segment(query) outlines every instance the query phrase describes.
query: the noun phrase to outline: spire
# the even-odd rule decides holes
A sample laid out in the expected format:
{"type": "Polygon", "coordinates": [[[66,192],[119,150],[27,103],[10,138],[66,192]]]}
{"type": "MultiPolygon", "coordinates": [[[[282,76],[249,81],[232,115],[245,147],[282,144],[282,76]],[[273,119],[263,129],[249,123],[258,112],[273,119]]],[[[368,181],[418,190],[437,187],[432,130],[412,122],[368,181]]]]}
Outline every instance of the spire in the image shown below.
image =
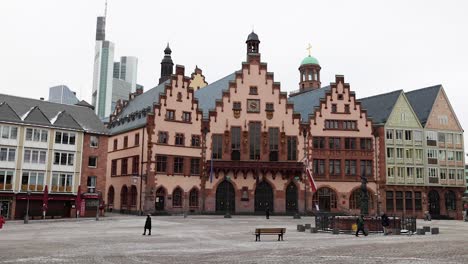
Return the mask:
{"type": "Polygon", "coordinates": [[[171,55],[172,51],[169,46],[169,43],[167,43],[167,46],[164,51],[165,54],[164,57],[161,62],[161,73],[159,81],[159,84],[163,83],[165,81],[170,78],[170,77],[173,73],[173,66],[174,64],[172,60],[171,55]]]}
{"type": "Polygon", "coordinates": [[[259,53],[259,45],[260,41],[257,34],[252,31],[248,36],[247,41],[246,39],[247,49],[247,54],[255,53],[255,54],[259,53]]]}

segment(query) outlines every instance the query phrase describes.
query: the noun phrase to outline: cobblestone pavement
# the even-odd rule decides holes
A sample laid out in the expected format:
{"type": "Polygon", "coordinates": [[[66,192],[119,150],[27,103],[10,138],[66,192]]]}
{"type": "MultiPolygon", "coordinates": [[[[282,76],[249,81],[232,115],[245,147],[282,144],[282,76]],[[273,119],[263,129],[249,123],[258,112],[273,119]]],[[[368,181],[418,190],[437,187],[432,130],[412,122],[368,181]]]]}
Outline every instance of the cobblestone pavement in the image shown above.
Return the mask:
{"type": "Polygon", "coordinates": [[[0,263],[155,263],[360,263],[468,263],[468,222],[435,220],[431,222],[418,222],[418,228],[427,225],[440,228],[440,235],[410,236],[385,236],[378,234],[361,237],[343,234],[337,235],[326,233],[311,234],[296,231],[296,224],[314,223],[313,218],[292,219],[292,217],[271,217],[269,221],[259,216],[235,216],[231,219],[225,219],[221,216],[158,216],[152,217],[153,223],[152,236],[142,236],[145,217],[116,215],[96,221],[92,219],[32,222],[26,226],[20,221],[9,221],[0,232],[0,263]],[[262,242],[256,242],[252,231],[257,227],[286,227],[287,231],[283,242],[278,242],[276,236],[262,236],[262,242]]]}

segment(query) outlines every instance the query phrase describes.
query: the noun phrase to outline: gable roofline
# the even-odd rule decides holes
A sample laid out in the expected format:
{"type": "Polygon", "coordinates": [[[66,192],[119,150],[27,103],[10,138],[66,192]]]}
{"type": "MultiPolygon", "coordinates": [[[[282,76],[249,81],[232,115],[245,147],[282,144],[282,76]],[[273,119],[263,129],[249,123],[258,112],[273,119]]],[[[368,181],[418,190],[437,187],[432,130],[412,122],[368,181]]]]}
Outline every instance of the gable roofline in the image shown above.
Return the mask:
{"type": "Polygon", "coordinates": [[[29,111],[24,114],[22,119],[23,121],[23,122],[27,123],[27,120],[30,116],[34,111],[39,111],[40,114],[51,124],[53,123],[50,120],[39,107],[39,106],[35,105],[37,106],[33,106],[29,111]]]}
{"type": "Polygon", "coordinates": [[[419,120],[421,124],[425,127],[428,119],[432,112],[433,107],[436,100],[438,96],[439,92],[443,85],[439,84],[435,85],[410,91],[405,93],[408,100],[415,111],[419,120]],[[437,91],[434,96],[433,90],[434,89],[437,91]]]}
{"type": "MultiPolygon", "coordinates": [[[[403,91],[402,94],[399,96],[403,96],[403,97],[405,101],[409,107],[412,113],[415,117],[417,122],[420,127],[420,128],[424,128],[419,119],[416,113],[413,108],[413,107],[406,96],[406,95],[403,91]]],[[[393,114],[393,111],[392,112],[393,114]]]]}
{"type": "Polygon", "coordinates": [[[8,107],[15,116],[17,118],[14,120],[21,121],[22,121],[21,117],[15,112],[17,111],[14,111],[12,107],[6,102],[1,102],[0,105],[0,107],[5,106],[3,107],[8,107]]]}
{"type": "MultiPolygon", "coordinates": [[[[456,114],[452,107],[452,106],[448,98],[442,85],[438,85],[440,86],[436,98],[433,103],[432,106],[431,110],[428,116],[428,118],[433,114],[434,110],[434,104],[437,99],[441,94],[442,92],[442,97],[443,95],[448,105],[450,110],[454,117],[456,122],[459,129],[464,132],[463,128],[460,123],[456,114]]],[[[425,126],[427,123],[426,121],[426,123],[425,126]]]]}
{"type": "Polygon", "coordinates": [[[396,90],[389,92],[368,97],[357,99],[356,101],[360,102],[362,109],[366,111],[368,117],[371,118],[372,125],[376,126],[377,125],[381,125],[385,126],[388,121],[388,119],[393,112],[398,99],[404,91],[400,89],[401,90],[396,90]],[[390,101],[388,106],[385,106],[389,109],[381,109],[382,103],[388,102],[391,98],[394,101],[390,101]],[[380,116],[377,114],[382,114],[384,115],[380,116]],[[378,102],[382,99],[383,101],[378,102]]]}

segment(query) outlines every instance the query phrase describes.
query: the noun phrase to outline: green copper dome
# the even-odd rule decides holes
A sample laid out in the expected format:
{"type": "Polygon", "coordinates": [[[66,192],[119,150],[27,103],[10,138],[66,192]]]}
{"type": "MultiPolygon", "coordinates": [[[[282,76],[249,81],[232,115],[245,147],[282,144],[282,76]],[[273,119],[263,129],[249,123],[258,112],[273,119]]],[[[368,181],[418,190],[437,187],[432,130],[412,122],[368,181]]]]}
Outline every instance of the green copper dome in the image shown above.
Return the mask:
{"type": "Polygon", "coordinates": [[[309,55],[309,56],[306,57],[302,60],[301,65],[311,64],[315,64],[319,65],[319,63],[317,59],[316,58],[309,55]]]}

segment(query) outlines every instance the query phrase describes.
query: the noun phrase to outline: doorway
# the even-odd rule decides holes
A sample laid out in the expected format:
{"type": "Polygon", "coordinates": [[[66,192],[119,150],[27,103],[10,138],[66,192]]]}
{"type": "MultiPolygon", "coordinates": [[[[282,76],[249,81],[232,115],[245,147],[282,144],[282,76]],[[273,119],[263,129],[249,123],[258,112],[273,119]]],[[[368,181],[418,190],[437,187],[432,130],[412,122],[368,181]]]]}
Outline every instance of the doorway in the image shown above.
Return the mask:
{"type": "Polygon", "coordinates": [[[273,190],[271,186],[268,182],[264,181],[263,181],[257,185],[255,192],[255,212],[265,212],[268,207],[271,213],[272,212],[274,211],[273,192],[273,190]]]}

